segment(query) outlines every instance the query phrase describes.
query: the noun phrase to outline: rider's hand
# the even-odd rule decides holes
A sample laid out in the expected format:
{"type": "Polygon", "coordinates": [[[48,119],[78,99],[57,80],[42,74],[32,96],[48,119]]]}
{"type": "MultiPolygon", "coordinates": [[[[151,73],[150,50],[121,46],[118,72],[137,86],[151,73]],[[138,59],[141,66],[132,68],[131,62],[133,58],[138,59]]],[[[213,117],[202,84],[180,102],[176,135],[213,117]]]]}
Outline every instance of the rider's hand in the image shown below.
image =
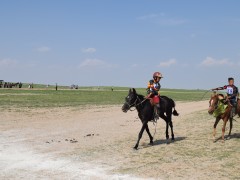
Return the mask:
{"type": "Polygon", "coordinates": [[[149,93],[145,98],[147,99],[151,97],[152,93],[149,93]]]}

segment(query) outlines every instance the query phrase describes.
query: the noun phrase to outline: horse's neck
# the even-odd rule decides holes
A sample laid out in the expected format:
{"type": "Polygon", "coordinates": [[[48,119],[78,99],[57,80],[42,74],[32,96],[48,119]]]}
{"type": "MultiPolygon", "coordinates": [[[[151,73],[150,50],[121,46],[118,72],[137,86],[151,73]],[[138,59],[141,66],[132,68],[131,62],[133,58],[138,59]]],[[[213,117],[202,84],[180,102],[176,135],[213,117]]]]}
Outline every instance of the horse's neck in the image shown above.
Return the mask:
{"type": "Polygon", "coordinates": [[[137,95],[138,101],[140,102],[137,102],[143,105],[145,105],[146,101],[148,101],[148,99],[147,99],[142,95],[137,95]]]}
{"type": "Polygon", "coordinates": [[[149,99],[145,99],[144,96],[140,95],[137,95],[138,101],[137,102],[138,106],[135,108],[139,111],[137,112],[141,112],[145,105],[148,103],[149,99]]]}
{"type": "Polygon", "coordinates": [[[137,98],[141,101],[145,100],[143,99],[145,98],[141,95],[137,95],[137,98]]]}

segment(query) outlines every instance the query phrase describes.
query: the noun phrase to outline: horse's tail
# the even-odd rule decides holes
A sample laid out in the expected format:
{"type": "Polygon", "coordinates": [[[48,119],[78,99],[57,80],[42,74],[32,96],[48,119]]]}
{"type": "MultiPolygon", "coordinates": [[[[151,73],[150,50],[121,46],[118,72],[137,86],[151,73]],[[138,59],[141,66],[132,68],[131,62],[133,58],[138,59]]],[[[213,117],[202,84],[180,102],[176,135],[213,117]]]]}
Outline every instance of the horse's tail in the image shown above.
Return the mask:
{"type": "Polygon", "coordinates": [[[176,105],[173,99],[172,101],[173,105],[173,109],[174,109],[172,113],[174,116],[179,116],[179,114],[175,108],[176,105]]]}

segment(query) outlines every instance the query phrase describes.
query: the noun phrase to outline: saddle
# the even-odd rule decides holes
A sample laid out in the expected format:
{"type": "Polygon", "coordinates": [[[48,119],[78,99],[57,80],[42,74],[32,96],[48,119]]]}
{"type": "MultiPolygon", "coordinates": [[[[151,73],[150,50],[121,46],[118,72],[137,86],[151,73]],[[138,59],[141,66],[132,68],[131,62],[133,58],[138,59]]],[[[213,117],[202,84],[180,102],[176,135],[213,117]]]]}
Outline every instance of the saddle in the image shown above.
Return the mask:
{"type": "Polygon", "coordinates": [[[158,105],[161,100],[161,97],[159,96],[156,96],[148,98],[149,99],[152,106],[155,106],[157,103],[158,105]]]}
{"type": "Polygon", "coordinates": [[[220,115],[224,113],[228,106],[228,105],[224,103],[224,102],[220,100],[217,105],[216,109],[214,110],[213,115],[214,117],[218,117],[220,115]]]}
{"type": "MultiPolygon", "coordinates": [[[[223,94],[218,94],[218,97],[219,101],[213,114],[214,116],[215,117],[216,117],[224,113],[228,106],[232,106],[231,107],[230,117],[232,118],[237,114],[238,104],[238,103],[231,104],[229,101],[230,100],[225,99],[223,94]]],[[[237,102],[239,99],[238,97],[237,102]]]]}

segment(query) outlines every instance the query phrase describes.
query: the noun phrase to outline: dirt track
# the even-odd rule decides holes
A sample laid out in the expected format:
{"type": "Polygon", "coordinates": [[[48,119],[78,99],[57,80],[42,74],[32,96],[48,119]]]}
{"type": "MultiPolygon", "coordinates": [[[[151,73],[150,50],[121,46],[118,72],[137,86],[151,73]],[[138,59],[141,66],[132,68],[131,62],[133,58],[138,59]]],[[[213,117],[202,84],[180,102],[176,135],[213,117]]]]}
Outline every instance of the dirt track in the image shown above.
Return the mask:
{"type": "MultiPolygon", "coordinates": [[[[176,141],[174,143],[165,141],[165,124],[161,119],[157,125],[157,132],[155,136],[154,146],[148,146],[149,139],[146,133],[144,133],[138,152],[132,149],[136,142],[141,125],[136,112],[123,113],[120,106],[102,107],[91,107],[82,109],[70,108],[49,109],[35,110],[25,109],[21,111],[14,109],[2,110],[0,120],[0,129],[1,133],[0,138],[0,179],[130,179],[150,178],[157,179],[239,179],[240,175],[240,125],[239,120],[233,124],[232,138],[224,143],[220,141],[213,143],[211,135],[214,118],[206,114],[208,104],[205,100],[204,102],[177,103],[177,109],[181,115],[173,118],[176,141]]],[[[218,135],[220,137],[222,122],[220,122],[218,128],[218,135]]],[[[150,131],[154,134],[154,126],[150,123],[150,131]]]]}

